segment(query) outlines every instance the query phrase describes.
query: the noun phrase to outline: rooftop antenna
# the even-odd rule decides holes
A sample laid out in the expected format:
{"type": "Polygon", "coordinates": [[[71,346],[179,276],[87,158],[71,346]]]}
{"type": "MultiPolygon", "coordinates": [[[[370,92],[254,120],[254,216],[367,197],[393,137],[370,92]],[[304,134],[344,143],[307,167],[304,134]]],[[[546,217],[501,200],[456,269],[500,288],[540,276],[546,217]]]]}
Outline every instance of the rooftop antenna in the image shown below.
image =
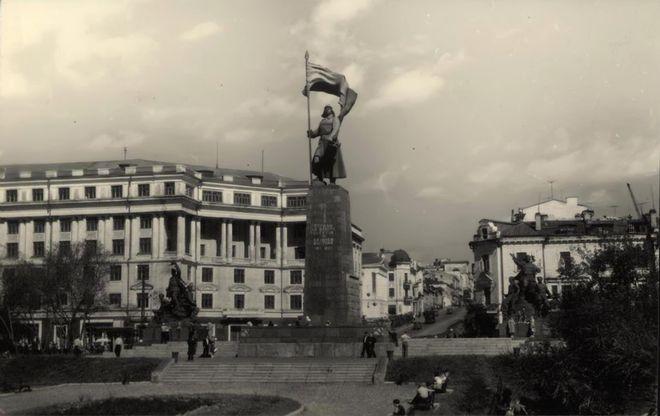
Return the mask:
{"type": "Polygon", "coordinates": [[[124,147],[123,150],[123,156],[124,160],[127,160],[127,147],[124,147]]]}
{"type": "Polygon", "coordinates": [[[218,169],[219,167],[219,144],[216,140],[216,163],[215,168],[218,169]]]}
{"type": "Polygon", "coordinates": [[[261,173],[262,179],[264,176],[264,151],[262,148],[261,153],[261,173]]]}
{"type": "Polygon", "coordinates": [[[554,199],[554,194],[553,185],[555,181],[556,180],[548,180],[547,182],[549,183],[550,187],[550,198],[551,200],[554,199]]]}
{"type": "Polygon", "coordinates": [[[656,209],[655,202],[654,194],[653,189],[653,185],[650,185],[651,198],[652,208],[654,210],[656,209]]]}

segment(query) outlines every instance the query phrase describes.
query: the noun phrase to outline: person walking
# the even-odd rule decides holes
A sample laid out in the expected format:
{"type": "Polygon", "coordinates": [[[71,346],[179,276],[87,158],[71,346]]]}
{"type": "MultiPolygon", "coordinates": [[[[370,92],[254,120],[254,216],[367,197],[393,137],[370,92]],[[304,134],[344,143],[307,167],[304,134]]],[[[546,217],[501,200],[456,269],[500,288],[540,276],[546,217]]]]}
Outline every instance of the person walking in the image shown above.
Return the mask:
{"type": "Polygon", "coordinates": [[[166,344],[169,342],[170,338],[170,329],[169,325],[165,322],[164,321],[161,325],[161,342],[162,344],[166,344]]]}
{"type": "Polygon", "coordinates": [[[404,332],[401,336],[402,354],[403,358],[406,358],[408,355],[408,343],[411,338],[408,334],[404,332]]]}
{"type": "Polygon", "coordinates": [[[363,335],[362,342],[362,349],[360,357],[362,358],[366,357],[365,356],[366,353],[368,357],[368,342],[369,336],[368,332],[365,331],[363,335]]]}
{"type": "Polygon", "coordinates": [[[123,345],[123,340],[121,336],[117,336],[115,339],[114,344],[114,352],[116,357],[119,358],[121,354],[121,352],[123,345]]]}
{"type": "Polygon", "coordinates": [[[373,332],[368,335],[367,340],[367,354],[368,358],[376,358],[375,347],[377,340],[373,332]]]}
{"type": "Polygon", "coordinates": [[[193,361],[196,353],[197,345],[197,338],[196,338],[194,330],[191,329],[188,339],[188,361],[193,361]]]}
{"type": "Polygon", "coordinates": [[[393,402],[393,411],[392,416],[404,416],[406,415],[406,411],[404,407],[401,404],[399,399],[394,399],[393,402]]]}

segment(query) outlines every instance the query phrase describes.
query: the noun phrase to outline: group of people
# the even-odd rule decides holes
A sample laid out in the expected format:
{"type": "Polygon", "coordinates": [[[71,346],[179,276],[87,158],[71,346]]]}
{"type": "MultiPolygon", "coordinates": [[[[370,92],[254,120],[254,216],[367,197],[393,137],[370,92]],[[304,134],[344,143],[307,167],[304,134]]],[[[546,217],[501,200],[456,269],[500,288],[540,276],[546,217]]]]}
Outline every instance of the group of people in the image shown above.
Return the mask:
{"type": "Polygon", "coordinates": [[[416,394],[412,400],[408,401],[410,407],[407,411],[399,399],[395,399],[393,402],[394,409],[392,414],[396,416],[410,414],[416,410],[428,410],[432,408],[436,405],[436,401],[437,395],[442,394],[447,392],[447,388],[450,372],[443,369],[435,371],[433,380],[426,383],[419,384],[416,390],[416,394]]]}
{"type": "Polygon", "coordinates": [[[189,333],[187,343],[188,344],[187,359],[189,361],[193,361],[197,352],[197,348],[200,337],[202,340],[203,351],[199,358],[212,358],[217,351],[215,344],[215,338],[209,330],[204,336],[199,336],[193,326],[189,333]]]}
{"type": "Polygon", "coordinates": [[[376,358],[375,346],[377,341],[377,339],[374,332],[366,332],[365,330],[362,341],[362,345],[361,358],[364,358],[366,353],[367,358],[376,358]]]}

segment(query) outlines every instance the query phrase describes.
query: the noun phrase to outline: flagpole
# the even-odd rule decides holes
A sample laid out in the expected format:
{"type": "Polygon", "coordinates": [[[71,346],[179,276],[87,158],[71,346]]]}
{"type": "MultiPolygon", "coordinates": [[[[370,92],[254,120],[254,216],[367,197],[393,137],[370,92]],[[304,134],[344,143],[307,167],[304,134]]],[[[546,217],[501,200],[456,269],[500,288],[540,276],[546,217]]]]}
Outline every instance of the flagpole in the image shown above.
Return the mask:
{"type": "MultiPolygon", "coordinates": [[[[308,128],[308,131],[311,130],[310,99],[310,98],[308,68],[309,54],[307,50],[305,53],[305,65],[307,101],[308,128]]],[[[309,184],[311,187],[312,181],[312,160],[311,143],[311,139],[307,138],[308,147],[309,167],[309,184]]]]}

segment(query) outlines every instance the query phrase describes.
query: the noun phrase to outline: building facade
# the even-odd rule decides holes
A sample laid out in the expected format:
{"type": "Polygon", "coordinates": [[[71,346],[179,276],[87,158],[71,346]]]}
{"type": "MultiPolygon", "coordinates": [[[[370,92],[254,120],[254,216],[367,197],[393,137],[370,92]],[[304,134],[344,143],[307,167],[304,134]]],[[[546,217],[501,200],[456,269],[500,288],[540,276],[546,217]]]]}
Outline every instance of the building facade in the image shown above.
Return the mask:
{"type": "MultiPolygon", "coordinates": [[[[0,166],[0,256],[4,270],[9,270],[21,258],[39,263],[46,252],[57,245],[88,241],[112,253],[112,264],[106,288],[110,307],[92,317],[91,325],[117,327],[151,318],[152,310],[159,308],[159,294],[164,294],[170,277],[170,261],[178,261],[183,279],[193,284],[200,320],[239,324],[248,320],[274,321],[301,316],[303,309],[307,183],[277,176],[272,174],[141,160],[0,166]]],[[[355,226],[353,230],[355,276],[360,277],[362,232],[355,226]]],[[[54,325],[46,327],[45,320],[36,322],[42,339],[57,330],[54,325]]]]}
{"type": "MultiPolygon", "coordinates": [[[[474,254],[475,300],[486,305],[492,313],[498,313],[500,324],[502,318],[501,309],[502,301],[507,295],[509,279],[518,273],[518,268],[511,257],[522,258],[530,255],[534,263],[540,270],[540,275],[550,293],[559,296],[566,287],[576,285],[576,281],[560,275],[559,268],[569,260],[578,263],[604,243],[616,241],[626,237],[635,242],[641,243],[646,239],[647,224],[644,220],[621,219],[592,219],[593,211],[587,210],[581,218],[569,220],[548,220],[543,214],[536,214],[534,222],[519,221],[515,222],[507,222],[483,219],[479,223],[477,231],[469,245],[474,254]]],[[[578,280],[587,279],[587,275],[578,278],[578,280]]]]}
{"type": "Polygon", "coordinates": [[[388,274],[390,270],[383,257],[378,253],[362,253],[362,271],[361,292],[362,314],[367,319],[373,319],[388,317],[388,311],[390,284],[388,278],[388,274]]]}

